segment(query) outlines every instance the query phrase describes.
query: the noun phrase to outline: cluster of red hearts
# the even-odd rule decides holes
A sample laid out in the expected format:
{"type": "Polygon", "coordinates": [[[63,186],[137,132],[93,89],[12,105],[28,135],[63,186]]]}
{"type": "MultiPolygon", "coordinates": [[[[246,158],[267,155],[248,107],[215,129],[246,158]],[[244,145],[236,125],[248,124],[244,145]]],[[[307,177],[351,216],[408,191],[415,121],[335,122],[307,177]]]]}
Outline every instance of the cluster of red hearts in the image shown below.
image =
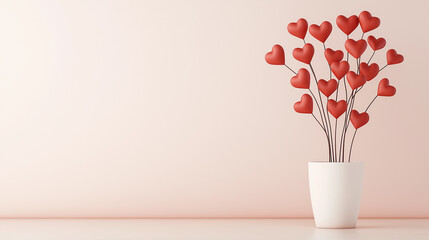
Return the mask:
{"type": "Polygon", "coordinates": [[[379,27],[380,19],[372,16],[369,12],[363,11],[358,16],[354,15],[347,18],[341,15],[336,18],[336,23],[340,30],[346,34],[345,47],[347,58],[343,60],[345,56],[344,51],[326,48],[325,43],[332,31],[332,23],[325,21],[319,25],[313,24],[309,26],[305,19],[300,19],[294,23],[290,23],[287,28],[288,32],[294,36],[303,40],[305,46],[293,49],[293,58],[309,66],[309,70],[302,68],[297,72],[286,65],[284,49],[279,45],[273,46],[272,51],[265,55],[266,62],[273,65],[283,65],[296,75],[291,78],[292,87],[303,89],[308,89],[310,94],[304,94],[299,102],[295,103],[294,110],[299,113],[312,114],[326,135],[329,149],[329,162],[344,162],[347,131],[351,122],[355,130],[350,145],[348,161],[349,161],[357,129],[365,125],[369,120],[368,109],[378,96],[390,97],[396,93],[395,87],[391,86],[388,79],[384,78],[379,81],[377,93],[366,109],[360,112],[353,108],[357,94],[367,82],[376,78],[385,67],[403,62],[404,58],[393,49],[386,51],[386,63],[381,69],[377,63],[371,63],[374,54],[385,47],[387,41],[383,38],[377,38],[371,35],[364,39],[365,34],[379,27]],[[312,61],[315,50],[312,44],[305,41],[307,31],[317,40],[323,44],[324,54],[330,69],[330,80],[318,79],[312,65],[312,61]],[[372,56],[365,62],[360,58],[367,48],[368,43],[372,50],[372,56]],[[361,27],[362,34],[360,40],[351,39],[349,35],[359,27],[361,27]],[[314,78],[317,89],[316,95],[310,88],[311,77],[310,71],[314,78]],[[341,132],[337,131],[338,119],[344,115],[344,120],[341,132]],[[313,102],[317,106],[319,117],[315,116],[313,112],[313,102]],[[338,92],[344,90],[345,99],[338,99],[338,92]],[[350,65],[356,66],[355,71],[351,70],[350,65]],[[337,149],[337,135],[340,136],[337,149]],[[330,115],[335,119],[333,125],[330,115]],[[344,87],[340,87],[342,79],[344,87]],[[332,79],[332,73],[336,78],[332,79]]]}

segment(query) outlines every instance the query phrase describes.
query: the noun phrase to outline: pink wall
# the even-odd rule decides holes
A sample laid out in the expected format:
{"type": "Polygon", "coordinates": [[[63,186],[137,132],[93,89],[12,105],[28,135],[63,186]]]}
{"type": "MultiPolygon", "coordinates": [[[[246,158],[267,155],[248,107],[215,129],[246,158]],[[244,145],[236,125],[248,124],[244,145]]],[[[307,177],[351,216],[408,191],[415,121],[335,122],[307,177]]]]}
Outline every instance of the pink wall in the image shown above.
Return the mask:
{"type": "MultiPolygon", "coordinates": [[[[372,34],[387,38],[387,48],[395,48],[407,57],[403,64],[386,68],[383,73],[397,89],[397,97],[378,99],[372,106],[370,123],[359,131],[355,142],[353,160],[365,162],[365,179],[361,217],[429,218],[429,140],[429,106],[427,73],[429,50],[426,12],[429,6],[423,1],[410,1],[406,4],[388,1],[251,1],[95,1],[0,1],[0,217],[220,217],[243,218],[251,217],[276,218],[311,217],[306,165],[308,161],[326,160],[327,154],[322,133],[311,117],[296,114],[292,107],[303,92],[290,86],[289,80],[292,75],[285,68],[269,66],[264,62],[264,55],[276,42],[283,45],[292,68],[297,69],[303,65],[292,60],[291,52],[294,47],[301,46],[301,41],[287,34],[286,25],[304,16],[312,23],[320,23],[324,20],[334,21],[338,14],[351,15],[366,9],[382,19],[382,25],[372,34]]],[[[328,71],[321,56],[321,45],[309,37],[316,47],[316,73],[327,78],[328,71]]],[[[375,93],[376,80],[363,92],[357,108],[364,108],[375,93]]],[[[327,47],[340,48],[345,36],[335,27],[333,34],[337,39],[327,39],[327,47]]],[[[373,58],[378,62],[385,62],[384,49],[373,58]]]]}

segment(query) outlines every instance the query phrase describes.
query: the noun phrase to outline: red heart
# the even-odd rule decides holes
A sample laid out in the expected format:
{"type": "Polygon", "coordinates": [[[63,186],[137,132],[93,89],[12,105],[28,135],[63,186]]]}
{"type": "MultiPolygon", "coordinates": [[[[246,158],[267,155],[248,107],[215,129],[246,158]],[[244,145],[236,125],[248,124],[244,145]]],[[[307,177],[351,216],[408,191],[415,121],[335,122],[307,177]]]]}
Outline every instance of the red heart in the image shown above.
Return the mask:
{"type": "Polygon", "coordinates": [[[349,71],[347,74],[347,79],[350,86],[353,90],[358,88],[359,87],[364,85],[366,81],[366,79],[365,75],[361,74],[359,74],[359,75],[352,71],[349,71]]]}
{"type": "Polygon", "coordinates": [[[347,104],[345,100],[341,100],[337,102],[335,100],[329,99],[327,104],[327,108],[330,113],[336,118],[339,118],[347,109],[347,104]]]}
{"type": "Polygon", "coordinates": [[[304,39],[307,32],[308,24],[306,20],[302,18],[295,23],[289,23],[287,27],[288,32],[293,35],[299,38],[304,39]]]}
{"type": "Polygon", "coordinates": [[[301,97],[301,101],[295,103],[294,106],[294,110],[299,113],[306,113],[311,114],[313,111],[313,100],[311,96],[307,94],[305,94],[301,97]]]}
{"type": "Polygon", "coordinates": [[[342,15],[341,15],[337,17],[336,22],[339,28],[347,35],[348,35],[356,29],[359,24],[359,20],[357,16],[355,15],[353,15],[348,18],[342,15]]]}
{"type": "Polygon", "coordinates": [[[293,87],[298,88],[309,89],[310,85],[310,75],[307,69],[303,68],[301,68],[296,76],[292,77],[291,80],[290,80],[293,87]]]}
{"type": "Polygon", "coordinates": [[[309,31],[312,36],[318,40],[324,43],[329,36],[332,31],[332,26],[330,22],[326,21],[324,21],[320,26],[313,24],[309,27],[309,31]]]}
{"type": "Polygon", "coordinates": [[[284,49],[279,45],[274,45],[271,52],[269,52],[265,55],[265,59],[268,64],[277,65],[284,65],[285,63],[285,58],[284,49]]]}
{"type": "Polygon", "coordinates": [[[347,61],[343,61],[339,62],[333,62],[330,66],[332,71],[337,78],[339,80],[345,76],[349,70],[350,67],[347,61]]]}
{"type": "Polygon", "coordinates": [[[359,111],[353,110],[352,109],[350,119],[352,123],[355,128],[356,129],[357,129],[363,126],[369,121],[369,117],[368,113],[365,112],[361,113],[357,112],[359,111]]]}
{"type": "Polygon", "coordinates": [[[376,28],[380,25],[380,19],[376,17],[372,17],[372,16],[368,11],[364,11],[360,13],[359,18],[359,22],[361,26],[363,32],[365,33],[372,30],[376,28]]]}
{"type": "Polygon", "coordinates": [[[402,55],[398,54],[397,53],[394,49],[389,49],[387,53],[387,64],[390,65],[394,64],[398,64],[402,62],[403,62],[404,58],[402,55]]]}
{"type": "Polygon", "coordinates": [[[356,41],[352,39],[348,39],[347,41],[346,39],[345,46],[346,50],[354,57],[357,59],[358,58],[363,54],[367,47],[367,44],[365,40],[361,39],[357,41],[356,41]]]}
{"type": "Polygon", "coordinates": [[[336,90],[338,85],[337,86],[337,81],[334,79],[332,79],[328,81],[322,79],[318,81],[318,89],[327,97],[328,97],[336,90]]]}
{"type": "Polygon", "coordinates": [[[367,38],[368,43],[374,51],[382,49],[386,44],[386,40],[383,38],[379,38],[377,39],[372,35],[367,38]]]}
{"type": "Polygon", "coordinates": [[[394,96],[396,92],[396,88],[392,86],[389,85],[389,81],[386,77],[379,82],[379,83],[377,95],[380,96],[394,96]]]}
{"type": "Polygon", "coordinates": [[[340,50],[335,51],[329,48],[327,48],[324,52],[325,57],[327,60],[329,65],[333,64],[331,63],[334,62],[340,62],[343,58],[344,55],[342,51],[340,50]]]}
{"type": "Polygon", "coordinates": [[[310,43],[306,43],[303,48],[295,48],[293,51],[293,55],[295,59],[304,63],[310,64],[311,61],[314,54],[314,48],[310,43]]]}
{"type": "Polygon", "coordinates": [[[367,81],[373,80],[372,79],[377,76],[379,72],[379,68],[378,64],[374,63],[368,66],[368,64],[363,62],[364,63],[361,63],[359,67],[361,75],[362,74],[366,76],[367,81]]]}

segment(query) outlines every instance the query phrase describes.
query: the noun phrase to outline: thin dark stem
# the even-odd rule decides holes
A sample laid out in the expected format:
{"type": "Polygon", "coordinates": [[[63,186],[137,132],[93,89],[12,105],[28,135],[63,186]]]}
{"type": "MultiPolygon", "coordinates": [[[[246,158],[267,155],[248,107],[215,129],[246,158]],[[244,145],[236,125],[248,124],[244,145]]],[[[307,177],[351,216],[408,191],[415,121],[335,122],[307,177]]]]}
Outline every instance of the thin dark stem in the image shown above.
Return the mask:
{"type": "Polygon", "coordinates": [[[355,129],[355,131],[353,135],[350,147],[349,154],[348,162],[350,162],[351,158],[351,154],[354,141],[356,135],[357,129],[355,129]]]}
{"type": "Polygon", "coordinates": [[[345,78],[346,78],[344,75],[343,82],[344,80],[344,85],[346,97],[346,101],[348,101],[348,94],[346,82],[345,78]]]}
{"type": "MultiPolygon", "coordinates": [[[[349,115],[349,117],[354,105],[355,99],[356,94],[364,87],[362,85],[359,89],[355,90],[355,92],[351,98],[352,99],[350,103],[351,103],[350,108],[348,115],[349,115]]],[[[350,145],[348,161],[349,163],[351,159],[351,154],[354,141],[356,135],[357,129],[355,129],[350,145]]],[[[344,144],[343,149],[343,155],[345,151],[345,149],[344,151],[345,145],[345,140],[347,132],[350,122],[350,116],[347,122],[347,124],[345,130],[345,134],[343,144],[344,144]]],[[[359,66],[360,64],[361,58],[360,56],[357,60],[357,74],[361,73],[360,72],[359,66]]],[[[362,33],[362,35],[361,39],[363,39],[364,33],[362,33]]],[[[343,158],[344,160],[344,155],[343,158]]],[[[374,56],[374,53],[373,54],[374,56]]],[[[372,59],[372,56],[371,57],[372,59]]]]}
{"type": "Polygon", "coordinates": [[[362,85],[359,89],[357,89],[356,93],[357,93],[366,85],[362,85]]]}
{"type": "MultiPolygon", "coordinates": [[[[355,137],[357,132],[357,129],[355,129],[355,131],[353,135],[352,140],[350,145],[349,154],[348,162],[352,161],[351,160],[351,154],[354,142],[355,137]]],[[[367,112],[369,108],[375,100],[376,99],[378,95],[376,96],[375,96],[366,109],[365,112],[367,112]]]]}
{"type": "Polygon", "coordinates": [[[308,89],[314,100],[315,101],[319,111],[321,119],[322,122],[324,127],[323,127],[326,133],[326,131],[325,128],[326,130],[325,124],[323,120],[323,118],[322,114],[321,109],[318,102],[317,101],[315,96],[311,90],[312,89],[308,89]]]}
{"type": "Polygon", "coordinates": [[[350,105],[351,102],[354,95],[353,95],[355,90],[352,90],[351,96],[350,97],[347,102],[347,112],[348,112],[350,105]]]}
{"type": "MultiPolygon", "coordinates": [[[[329,152],[329,156],[331,160],[331,142],[329,140],[329,134],[328,123],[325,113],[324,115],[324,110],[323,103],[320,91],[317,87],[318,91],[318,92],[321,108],[321,113],[320,111],[321,117],[322,119],[322,115],[323,116],[325,123],[325,127],[328,136],[329,152]]],[[[309,64],[312,74],[313,74],[316,85],[317,86],[317,77],[313,68],[311,64],[311,63],[309,64]]]]}
{"type": "MultiPolygon", "coordinates": [[[[349,62],[349,53],[346,49],[347,55],[347,62],[349,62]]],[[[347,35],[347,41],[349,39],[349,35],[347,35]]]]}
{"type": "MultiPolygon", "coordinates": [[[[316,121],[317,121],[324,131],[325,133],[326,138],[327,138],[328,147],[330,150],[329,146],[330,148],[329,143],[329,139],[327,133],[326,135],[326,131],[318,120],[312,112],[312,115],[316,121]]],[[[329,162],[331,162],[331,159],[329,159],[329,162]]]]}
{"type": "MultiPolygon", "coordinates": [[[[332,70],[329,64],[329,61],[328,64],[330,74],[329,77],[330,75],[329,79],[332,79],[332,70]]],[[[323,45],[325,52],[326,50],[326,46],[324,42],[323,41],[323,45]]]]}
{"type": "Polygon", "coordinates": [[[292,72],[296,75],[298,74],[288,66],[285,64],[283,65],[286,67],[292,72]]]}
{"type": "MultiPolygon", "coordinates": [[[[345,75],[343,79],[344,80],[344,84],[346,97],[346,101],[348,100],[348,96],[346,82],[345,77],[346,79],[345,75]]],[[[349,53],[346,49],[347,55],[347,63],[349,63],[349,53]]],[[[349,39],[349,35],[347,35],[347,40],[349,39]]]]}
{"type": "Polygon", "coordinates": [[[359,74],[359,59],[356,59],[357,66],[356,73],[357,74],[359,74]]]}
{"type": "MultiPolygon", "coordinates": [[[[326,106],[326,111],[327,119],[329,124],[328,125],[327,123],[330,134],[330,137],[332,152],[333,155],[334,153],[333,141],[332,132],[332,127],[330,118],[329,113],[327,108],[326,106]]],[[[328,96],[326,101],[330,100],[329,99],[328,96]]],[[[334,156],[335,155],[331,156],[334,157],[334,156]]]]}
{"type": "Polygon", "coordinates": [[[375,50],[374,50],[371,56],[367,62],[368,66],[373,57],[375,53],[375,50]]]}
{"type": "Polygon", "coordinates": [[[360,56],[357,60],[357,69],[356,73],[359,74],[360,72],[360,66],[361,58],[360,56]]]}
{"type": "MultiPolygon", "coordinates": [[[[333,142],[332,129],[331,121],[329,115],[329,113],[327,108],[326,106],[326,111],[327,119],[329,124],[327,124],[327,125],[329,129],[331,145],[332,153],[332,161],[335,161],[335,155],[333,142]]],[[[332,71],[330,66],[328,62],[328,64],[330,75],[330,80],[332,77],[332,71]]],[[[326,52],[326,46],[324,42],[323,43],[323,47],[326,52]]],[[[329,100],[328,96],[327,98],[327,102],[329,100]]],[[[338,87],[337,88],[338,90],[338,87]]]]}
{"type": "Polygon", "coordinates": [[[303,41],[305,45],[306,43],[305,39],[304,38],[303,41]]]}
{"type": "Polygon", "coordinates": [[[365,112],[367,112],[370,107],[376,99],[378,96],[377,94],[370,103],[366,109],[365,112]]]}
{"type": "MultiPolygon", "coordinates": [[[[327,130],[322,125],[318,119],[317,119],[313,113],[312,114],[314,118],[319,124],[324,132],[325,132],[325,137],[326,135],[328,145],[329,153],[329,162],[331,162],[331,153],[330,149],[331,149],[328,135],[327,130]]],[[[312,96],[318,107],[320,114],[321,112],[318,102],[317,104],[317,101],[312,91],[310,90],[312,89],[309,89],[310,93],[312,96]]],[[[323,118],[321,114],[321,119],[323,124],[323,118]]]]}
{"type": "Polygon", "coordinates": [[[389,65],[387,64],[378,71],[380,72],[389,65]]]}
{"type": "Polygon", "coordinates": [[[312,112],[312,115],[314,118],[318,123],[322,129],[322,130],[326,132],[326,131],[320,122],[312,112]]]}
{"type": "Polygon", "coordinates": [[[364,36],[364,32],[363,31],[361,38],[362,40],[364,36]]]}
{"type": "MultiPolygon", "coordinates": [[[[342,158],[341,158],[343,154],[342,155],[343,149],[343,142],[345,138],[344,136],[345,132],[346,125],[347,121],[348,113],[348,109],[350,106],[349,102],[351,99],[351,97],[347,100],[347,108],[345,113],[344,114],[344,119],[343,128],[341,134],[339,146],[339,158],[341,159],[340,161],[344,159],[342,158]]],[[[353,91],[353,89],[351,95],[352,97],[353,91]]]]}
{"type": "Polygon", "coordinates": [[[338,99],[338,95],[340,82],[338,79],[337,85],[336,94],[335,101],[339,100],[338,99]]]}
{"type": "Polygon", "coordinates": [[[363,56],[360,56],[359,58],[358,71],[358,75],[360,73],[360,69],[361,57],[363,56]]]}
{"type": "Polygon", "coordinates": [[[335,126],[334,141],[334,149],[335,161],[337,161],[338,163],[337,152],[337,120],[339,119],[335,119],[335,126]]]}
{"type": "MultiPolygon", "coordinates": [[[[345,157],[344,158],[345,153],[345,144],[347,133],[348,128],[350,121],[350,115],[352,108],[353,110],[354,101],[356,93],[356,90],[352,90],[351,96],[350,96],[348,104],[348,108],[346,112],[344,125],[343,129],[342,140],[342,159],[344,163],[345,157]]],[[[341,141],[340,144],[341,146],[341,141]]]]}
{"type": "MultiPolygon", "coordinates": [[[[350,114],[353,109],[354,104],[357,91],[356,89],[352,97],[352,100],[350,102],[350,106],[348,114],[350,117],[350,114]]],[[[346,133],[350,122],[350,118],[349,117],[348,122],[346,126],[346,133]]]]}
{"type": "MultiPolygon", "coordinates": [[[[344,158],[342,158],[343,147],[342,149],[343,144],[342,144],[344,137],[344,132],[346,124],[347,118],[347,110],[344,114],[344,123],[340,139],[339,147],[338,160],[339,162],[343,161],[344,163],[344,158]]],[[[346,98],[347,105],[349,101],[347,87],[346,80],[346,76],[343,77],[344,86],[346,98]]],[[[346,60],[348,64],[349,62],[349,53],[346,49],[346,60]]],[[[347,35],[347,40],[349,39],[349,35],[347,35]]],[[[351,95],[353,93],[353,89],[352,91],[351,95]]]]}
{"type": "MultiPolygon", "coordinates": [[[[322,128],[322,129],[325,133],[325,135],[327,139],[328,146],[329,152],[329,162],[331,162],[331,150],[330,152],[331,146],[329,140],[328,132],[327,132],[326,128],[322,126],[322,124],[318,120],[313,113],[312,114],[315,119],[319,124],[322,128]]],[[[319,110],[320,115],[321,113],[321,119],[323,124],[323,119],[319,105],[316,99],[316,98],[310,88],[309,91],[313,98],[316,103],[319,110]]]]}
{"type": "MultiPolygon", "coordinates": [[[[315,80],[316,86],[317,86],[318,81],[316,76],[315,73],[315,72],[311,64],[309,64],[310,68],[315,80]]],[[[322,112],[324,112],[323,102],[321,96],[320,91],[317,87],[318,91],[319,99],[321,104],[321,108],[322,112]]],[[[323,116],[325,120],[325,122],[327,122],[326,120],[326,116],[323,114],[323,116]]]]}
{"type": "Polygon", "coordinates": [[[343,156],[342,151],[343,153],[343,149],[342,145],[343,147],[344,136],[345,128],[347,120],[347,110],[344,114],[344,122],[342,131],[340,139],[339,148],[339,156],[340,162],[343,161],[342,154],[343,156]]]}
{"type": "MultiPolygon", "coordinates": [[[[337,130],[338,120],[336,117],[335,121],[335,125],[334,138],[334,158],[336,162],[340,161],[338,160],[337,151],[337,130]]],[[[336,92],[335,102],[336,101],[338,101],[338,96],[340,81],[338,81],[336,92]]]]}

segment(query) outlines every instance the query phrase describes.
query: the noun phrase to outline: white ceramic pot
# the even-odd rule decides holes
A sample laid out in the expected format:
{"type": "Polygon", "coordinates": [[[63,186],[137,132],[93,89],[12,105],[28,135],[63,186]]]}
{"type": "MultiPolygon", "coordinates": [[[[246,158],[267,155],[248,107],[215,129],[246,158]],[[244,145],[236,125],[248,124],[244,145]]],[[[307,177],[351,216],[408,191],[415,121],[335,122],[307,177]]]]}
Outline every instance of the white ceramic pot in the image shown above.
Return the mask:
{"type": "Polygon", "coordinates": [[[312,206],[316,227],[321,228],[355,228],[357,222],[360,205],[363,181],[363,162],[308,162],[310,194],[312,206]]]}

